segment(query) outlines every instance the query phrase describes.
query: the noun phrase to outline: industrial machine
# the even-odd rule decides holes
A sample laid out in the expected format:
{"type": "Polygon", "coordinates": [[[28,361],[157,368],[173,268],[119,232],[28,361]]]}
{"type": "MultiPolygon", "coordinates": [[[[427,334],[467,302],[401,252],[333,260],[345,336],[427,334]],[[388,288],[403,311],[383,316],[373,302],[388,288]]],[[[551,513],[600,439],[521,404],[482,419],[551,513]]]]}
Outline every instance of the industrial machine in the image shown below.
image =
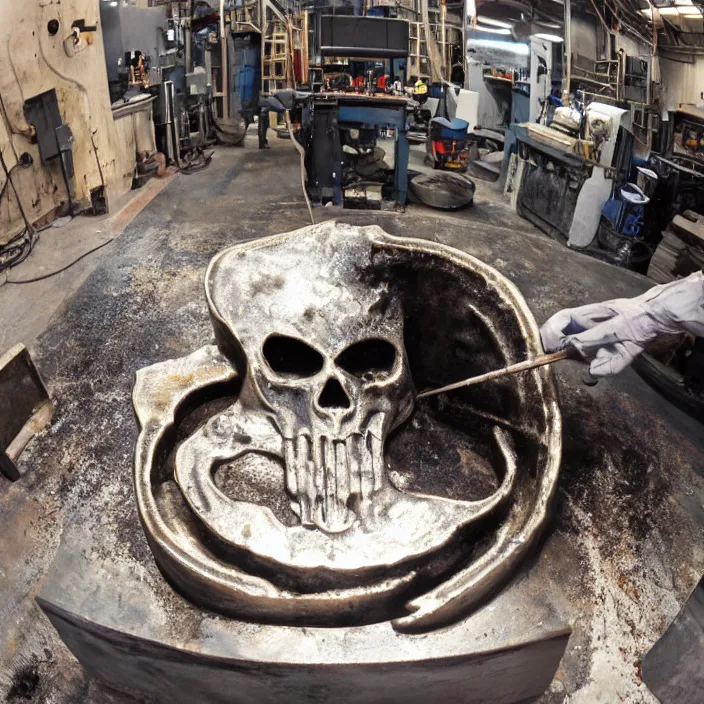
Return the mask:
{"type": "Polygon", "coordinates": [[[375,95],[336,92],[332,93],[313,93],[297,99],[302,109],[302,138],[306,153],[306,167],[309,193],[312,200],[324,203],[331,202],[336,205],[361,205],[360,200],[368,207],[381,207],[383,200],[404,204],[407,196],[407,174],[409,151],[406,129],[407,116],[410,109],[410,102],[401,96],[375,95]],[[377,146],[380,131],[393,130],[393,168],[388,167],[384,161],[384,151],[377,146]]]}
{"type": "MultiPolygon", "coordinates": [[[[384,89],[376,90],[368,80],[360,82],[327,81],[319,91],[297,96],[297,106],[300,111],[301,138],[306,151],[306,165],[309,195],[313,201],[349,206],[382,207],[383,201],[404,204],[407,196],[407,174],[409,150],[407,135],[408,116],[412,109],[412,101],[403,96],[390,94],[384,89]],[[393,148],[393,167],[385,162],[385,147],[393,148]]],[[[329,59],[328,65],[339,65],[341,59],[355,59],[360,62],[405,59],[408,51],[408,23],[401,20],[352,16],[322,16],[320,46],[324,60],[329,59]]]]}
{"type": "Polygon", "coordinates": [[[506,151],[507,187],[518,212],[549,234],[575,248],[584,249],[592,243],[599,227],[603,207],[609,199],[615,186],[621,186],[627,182],[631,166],[633,141],[630,111],[595,101],[584,111],[584,137],[571,136],[564,131],[532,122],[511,126],[511,145],[506,151]]]}
{"type": "Polygon", "coordinates": [[[440,117],[431,119],[428,139],[426,143],[428,156],[434,168],[461,171],[466,171],[469,161],[469,147],[468,132],[469,122],[455,117],[452,121],[440,117]]]}
{"type": "Polygon", "coordinates": [[[675,215],[690,210],[704,215],[704,110],[688,105],[680,105],[679,110],[671,113],[669,121],[662,123],[665,127],[664,149],[658,154],[651,154],[647,165],[657,176],[657,185],[652,196],[654,220],[653,227],[656,237],[666,228],[675,215]]]}
{"type": "Polygon", "coordinates": [[[552,43],[535,37],[531,37],[530,44],[529,108],[529,122],[546,124],[550,94],[552,89],[551,77],[552,73],[552,43]]]}

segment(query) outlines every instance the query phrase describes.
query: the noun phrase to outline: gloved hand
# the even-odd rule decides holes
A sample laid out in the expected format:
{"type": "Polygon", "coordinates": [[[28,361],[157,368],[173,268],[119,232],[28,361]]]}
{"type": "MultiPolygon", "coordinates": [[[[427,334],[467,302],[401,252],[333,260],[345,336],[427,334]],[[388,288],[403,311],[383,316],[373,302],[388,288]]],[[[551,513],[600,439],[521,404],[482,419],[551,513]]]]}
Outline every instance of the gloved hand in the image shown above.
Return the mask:
{"type": "Polygon", "coordinates": [[[606,376],[619,373],[631,363],[644,349],[646,345],[660,334],[688,332],[697,336],[704,336],[704,274],[699,272],[684,279],[654,287],[642,295],[632,299],[620,299],[563,310],[551,317],[540,330],[545,351],[553,351],[572,346],[586,359],[591,360],[590,371],[593,376],[606,376]]]}

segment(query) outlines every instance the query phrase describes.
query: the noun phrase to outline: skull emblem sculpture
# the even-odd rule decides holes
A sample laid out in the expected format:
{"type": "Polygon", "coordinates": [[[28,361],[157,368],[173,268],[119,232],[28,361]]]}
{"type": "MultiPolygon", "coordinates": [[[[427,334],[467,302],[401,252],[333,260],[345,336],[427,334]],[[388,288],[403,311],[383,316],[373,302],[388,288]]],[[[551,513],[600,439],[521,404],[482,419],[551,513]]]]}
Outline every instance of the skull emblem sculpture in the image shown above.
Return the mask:
{"type": "MultiPolygon", "coordinates": [[[[231,251],[215,259],[208,272],[209,300],[221,334],[223,347],[238,342],[247,360],[241,399],[248,414],[254,409],[270,418],[282,440],[288,491],[294,499],[293,507],[303,526],[316,526],[329,534],[349,529],[355,519],[365,522],[372,496],[383,488],[382,443],[387,433],[408,417],[413,405],[413,387],[403,341],[403,314],[398,300],[391,300],[386,286],[353,285],[340,290],[336,272],[350,255],[349,248],[336,248],[337,242],[331,238],[321,243],[320,262],[332,272],[328,281],[282,278],[280,271],[271,272],[267,262],[271,255],[265,250],[249,252],[248,259],[261,260],[254,268],[242,269],[239,254],[231,251]]],[[[302,268],[312,253],[301,248],[289,263],[302,268]]]]}
{"type": "Polygon", "coordinates": [[[515,354],[538,351],[536,327],[516,290],[486,265],[437,245],[393,238],[375,227],[359,228],[333,222],[231,248],[213,258],[206,275],[206,292],[217,343],[183,359],[157,364],[139,373],[133,399],[143,430],[137,447],[136,484],[140,515],[158,562],[174,584],[193,600],[224,612],[286,623],[319,623],[395,619],[397,627],[420,628],[454,619],[504,579],[540,532],[554,488],[559,460],[559,419],[548,371],[537,372],[516,389],[516,405],[525,404],[528,393],[538,394],[541,415],[522,424],[509,416],[490,425],[486,439],[499,479],[495,491],[478,499],[444,496],[394,483],[385,451],[389,436],[406,422],[414,409],[414,379],[406,343],[412,328],[417,350],[424,346],[412,308],[417,307],[424,267],[454,278],[463,269],[474,274],[478,299],[494,296],[499,324],[489,321],[485,310],[472,309],[490,336],[521,333],[515,354]],[[227,406],[222,404],[179,444],[171,469],[158,460],[171,427],[178,423],[179,410],[195,394],[240,382],[240,387],[227,406]],[[468,565],[466,545],[472,531],[500,509],[506,523],[468,565]],[[249,494],[247,462],[267,457],[269,490],[253,501],[249,494]],[[519,473],[514,433],[533,437],[538,465],[519,473]],[[221,472],[235,473],[235,490],[227,492],[218,478],[221,472]],[[283,484],[272,490],[280,472],[283,484]]]}

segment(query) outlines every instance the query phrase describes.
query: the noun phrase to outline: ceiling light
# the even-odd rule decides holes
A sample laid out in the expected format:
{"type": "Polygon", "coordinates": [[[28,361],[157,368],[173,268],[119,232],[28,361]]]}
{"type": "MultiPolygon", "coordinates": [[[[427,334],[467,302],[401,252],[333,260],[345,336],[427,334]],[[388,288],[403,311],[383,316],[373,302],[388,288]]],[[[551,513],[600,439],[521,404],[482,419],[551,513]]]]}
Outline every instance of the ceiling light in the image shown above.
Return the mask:
{"type": "Polygon", "coordinates": [[[692,7],[694,3],[693,2],[692,0],[675,0],[675,5],[680,6],[687,6],[692,7]]]}
{"type": "Polygon", "coordinates": [[[473,28],[478,31],[491,33],[503,35],[510,35],[512,30],[501,28],[485,27],[477,25],[473,28]]]}
{"type": "Polygon", "coordinates": [[[660,8],[654,8],[663,16],[672,16],[680,14],[678,9],[675,7],[662,7],[660,8]]]}
{"type": "Polygon", "coordinates": [[[487,48],[499,50],[526,56],[530,55],[530,47],[526,44],[499,40],[483,39],[469,39],[468,44],[471,47],[487,48]]]}
{"type": "Polygon", "coordinates": [[[512,25],[509,23],[502,21],[481,16],[476,19],[483,24],[497,27],[511,29],[512,25]]]}
{"type": "Polygon", "coordinates": [[[536,38],[555,43],[560,43],[564,41],[563,37],[554,34],[542,33],[537,33],[533,35],[536,38]]]}

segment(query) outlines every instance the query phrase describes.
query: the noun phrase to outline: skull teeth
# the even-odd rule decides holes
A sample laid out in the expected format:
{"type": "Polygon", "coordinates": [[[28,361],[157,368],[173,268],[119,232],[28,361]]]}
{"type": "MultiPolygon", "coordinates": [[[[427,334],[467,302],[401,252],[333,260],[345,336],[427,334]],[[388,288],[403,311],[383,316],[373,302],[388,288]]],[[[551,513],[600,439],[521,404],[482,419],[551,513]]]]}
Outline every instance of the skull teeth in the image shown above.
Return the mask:
{"type": "Polygon", "coordinates": [[[288,491],[296,500],[295,512],[299,517],[302,525],[308,527],[315,526],[328,533],[342,532],[351,526],[357,516],[349,508],[350,498],[356,496],[360,514],[365,515],[371,503],[372,496],[383,488],[383,442],[373,433],[368,431],[365,435],[355,434],[339,439],[317,434],[313,439],[307,431],[285,441],[286,479],[288,491]]]}

